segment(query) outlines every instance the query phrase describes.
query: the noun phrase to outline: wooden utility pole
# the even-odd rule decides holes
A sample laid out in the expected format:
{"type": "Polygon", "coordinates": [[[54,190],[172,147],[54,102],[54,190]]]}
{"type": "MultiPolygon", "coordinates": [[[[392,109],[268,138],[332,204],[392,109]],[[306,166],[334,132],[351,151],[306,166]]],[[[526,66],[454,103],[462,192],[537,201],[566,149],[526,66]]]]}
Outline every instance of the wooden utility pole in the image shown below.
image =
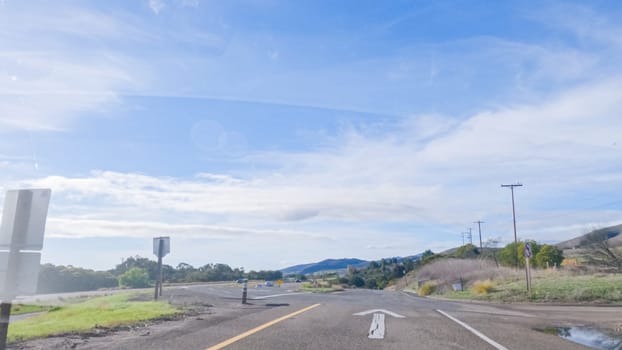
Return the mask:
{"type": "Polygon", "coordinates": [[[524,186],[520,183],[515,183],[517,184],[510,184],[506,185],[502,184],[501,187],[508,187],[511,189],[512,205],[513,222],[514,236],[514,240],[516,248],[516,262],[517,268],[519,267],[518,250],[517,234],[516,223],[515,207],[514,192],[514,188],[516,187],[520,187],[524,186]]]}
{"type": "Polygon", "coordinates": [[[481,223],[485,223],[484,222],[479,220],[475,222],[473,222],[478,224],[479,239],[480,245],[480,253],[484,252],[483,251],[482,237],[481,232],[481,223]]]}

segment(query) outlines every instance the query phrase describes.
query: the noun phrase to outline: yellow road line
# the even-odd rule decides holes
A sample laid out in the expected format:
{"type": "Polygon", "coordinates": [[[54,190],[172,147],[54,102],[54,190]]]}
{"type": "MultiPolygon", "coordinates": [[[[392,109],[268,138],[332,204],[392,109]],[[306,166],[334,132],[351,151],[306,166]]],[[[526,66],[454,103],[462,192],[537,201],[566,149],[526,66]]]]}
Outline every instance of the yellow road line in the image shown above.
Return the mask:
{"type": "Polygon", "coordinates": [[[314,308],[320,306],[320,304],[315,304],[310,306],[294,312],[271,321],[229,339],[211,347],[210,347],[205,350],[219,350],[240,340],[260,331],[278,323],[285,320],[295,316],[301,314],[314,308]]]}

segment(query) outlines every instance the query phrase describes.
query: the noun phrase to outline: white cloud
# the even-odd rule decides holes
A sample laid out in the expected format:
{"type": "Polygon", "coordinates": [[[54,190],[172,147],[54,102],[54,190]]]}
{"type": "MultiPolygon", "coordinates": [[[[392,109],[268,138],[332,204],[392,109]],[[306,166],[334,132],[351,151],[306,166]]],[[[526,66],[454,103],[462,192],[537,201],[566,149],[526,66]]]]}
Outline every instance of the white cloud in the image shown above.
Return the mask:
{"type": "Polygon", "coordinates": [[[131,91],[137,87],[143,70],[126,55],[107,48],[102,43],[131,38],[135,40],[141,37],[140,31],[125,22],[128,18],[119,18],[79,9],[59,6],[36,8],[25,11],[17,4],[11,4],[0,15],[0,92],[0,131],[20,129],[37,130],[57,130],[66,128],[69,123],[86,112],[101,111],[118,102],[120,91],[131,91]]]}
{"type": "Polygon", "coordinates": [[[267,239],[281,239],[285,238],[297,240],[331,240],[328,236],[314,235],[303,232],[279,230],[262,230],[237,227],[227,227],[215,225],[187,224],[164,223],[160,222],[148,221],[102,220],[76,217],[52,217],[47,221],[46,236],[53,238],[70,238],[101,237],[112,238],[117,237],[136,238],[153,237],[158,236],[165,232],[172,234],[177,238],[198,238],[210,240],[267,239]]]}
{"type": "Polygon", "coordinates": [[[156,15],[160,13],[166,6],[164,0],[149,0],[149,6],[151,9],[156,15]]]}
{"type": "MultiPolygon", "coordinates": [[[[550,238],[550,232],[561,238],[579,225],[592,226],[615,221],[616,212],[594,211],[588,206],[601,203],[577,203],[578,208],[558,217],[547,217],[551,212],[565,211],[559,195],[578,192],[577,202],[592,193],[617,193],[620,179],[619,147],[615,146],[622,134],[620,82],[613,79],[566,92],[546,103],[515,107],[479,113],[461,122],[438,116],[413,117],[391,128],[391,133],[370,133],[347,129],[339,141],[316,151],[256,153],[250,160],[268,165],[271,171],[251,174],[242,179],[228,175],[203,173],[191,178],[155,177],[142,174],[96,171],[85,177],[50,176],[29,181],[22,185],[52,188],[58,204],[57,212],[66,217],[64,205],[76,214],[86,214],[90,204],[104,209],[90,212],[98,219],[116,217],[129,222],[165,217],[174,224],[241,223],[241,227],[316,229],[316,224],[331,223],[333,228],[323,228],[316,233],[326,235],[339,234],[349,223],[362,226],[378,222],[412,222],[462,230],[474,220],[483,219],[487,222],[485,229],[506,235],[511,232],[509,196],[499,185],[506,182],[522,181],[526,184],[517,194],[520,235],[550,238]]],[[[156,230],[141,233],[147,236],[156,230]]]]}

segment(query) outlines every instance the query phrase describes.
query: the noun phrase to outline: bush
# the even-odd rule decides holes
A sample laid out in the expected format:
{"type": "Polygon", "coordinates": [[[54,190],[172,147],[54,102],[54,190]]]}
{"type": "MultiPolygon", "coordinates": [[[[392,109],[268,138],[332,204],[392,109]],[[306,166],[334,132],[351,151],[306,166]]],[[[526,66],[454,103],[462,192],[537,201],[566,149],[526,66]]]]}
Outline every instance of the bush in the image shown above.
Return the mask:
{"type": "Polygon", "coordinates": [[[436,283],[429,281],[427,282],[426,282],[418,289],[417,294],[421,296],[426,296],[432,294],[436,289],[436,283]]]}
{"type": "Polygon", "coordinates": [[[536,266],[540,268],[554,267],[559,265],[564,259],[562,250],[554,246],[544,244],[539,251],[535,256],[536,266]]]}
{"type": "Polygon", "coordinates": [[[123,287],[136,288],[145,288],[150,286],[149,279],[149,275],[147,271],[143,269],[137,267],[133,267],[121,275],[119,277],[119,286],[123,287]]]}
{"type": "Polygon", "coordinates": [[[482,294],[487,294],[493,291],[495,287],[495,283],[490,280],[486,280],[484,281],[478,281],[474,282],[471,288],[472,291],[477,294],[484,295],[482,294]]]}

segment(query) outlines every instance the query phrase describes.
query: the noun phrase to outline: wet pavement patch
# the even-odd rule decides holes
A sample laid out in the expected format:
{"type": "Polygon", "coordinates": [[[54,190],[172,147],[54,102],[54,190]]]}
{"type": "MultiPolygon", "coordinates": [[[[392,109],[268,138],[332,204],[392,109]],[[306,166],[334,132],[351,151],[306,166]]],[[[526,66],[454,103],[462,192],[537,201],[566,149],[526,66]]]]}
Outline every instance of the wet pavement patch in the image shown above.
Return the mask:
{"type": "Polygon", "coordinates": [[[571,327],[555,327],[535,328],[535,330],[548,334],[555,335],[565,339],[594,349],[605,350],[622,350],[622,334],[613,334],[604,332],[594,328],[581,326],[573,326],[571,327]]]}

